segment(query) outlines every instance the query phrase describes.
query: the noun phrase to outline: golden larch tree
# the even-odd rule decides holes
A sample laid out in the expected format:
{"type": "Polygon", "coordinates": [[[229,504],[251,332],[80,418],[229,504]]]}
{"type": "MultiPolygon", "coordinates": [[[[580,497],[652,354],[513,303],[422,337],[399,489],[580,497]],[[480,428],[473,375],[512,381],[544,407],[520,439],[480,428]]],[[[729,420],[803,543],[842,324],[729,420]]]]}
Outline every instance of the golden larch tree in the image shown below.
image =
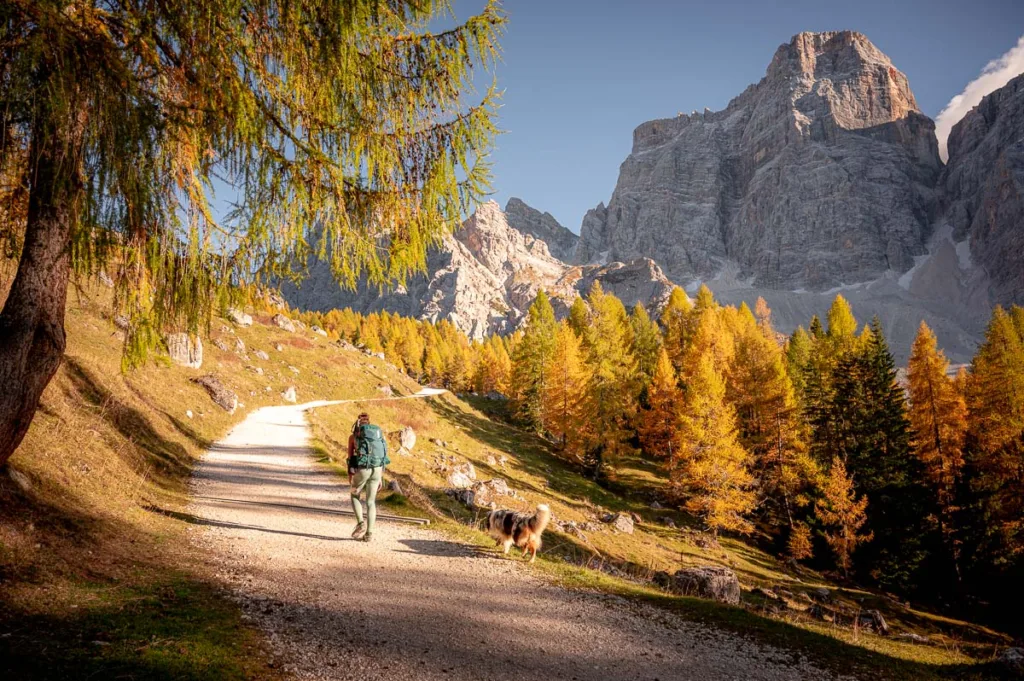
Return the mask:
{"type": "Polygon", "coordinates": [[[575,460],[579,460],[589,441],[590,427],[588,389],[591,375],[583,356],[580,340],[567,322],[563,321],[559,325],[555,335],[554,351],[548,365],[541,410],[543,428],[557,439],[564,454],[575,460]]]}
{"type": "Polygon", "coordinates": [[[644,450],[651,455],[671,460],[679,428],[679,415],[683,405],[683,397],[677,382],[677,377],[666,350],[662,348],[658,356],[653,377],[647,393],[647,405],[640,416],[639,431],[640,442],[644,450]]]}
{"type": "Polygon", "coordinates": [[[686,390],[685,406],[680,416],[675,451],[669,463],[671,489],[687,510],[699,516],[716,536],[720,530],[749,532],[752,526],[744,517],[754,508],[753,478],[749,470],[750,456],[738,441],[735,412],[725,397],[725,382],[710,354],[705,354],[695,363],[686,390]]]}
{"type": "Polygon", "coordinates": [[[825,528],[824,537],[832,550],[838,567],[847,575],[852,565],[853,554],[858,545],[869,541],[873,538],[872,534],[859,534],[860,530],[867,520],[866,512],[868,501],[866,496],[856,499],[853,482],[840,458],[836,457],[833,461],[822,490],[822,497],[816,504],[816,515],[825,528]]]}

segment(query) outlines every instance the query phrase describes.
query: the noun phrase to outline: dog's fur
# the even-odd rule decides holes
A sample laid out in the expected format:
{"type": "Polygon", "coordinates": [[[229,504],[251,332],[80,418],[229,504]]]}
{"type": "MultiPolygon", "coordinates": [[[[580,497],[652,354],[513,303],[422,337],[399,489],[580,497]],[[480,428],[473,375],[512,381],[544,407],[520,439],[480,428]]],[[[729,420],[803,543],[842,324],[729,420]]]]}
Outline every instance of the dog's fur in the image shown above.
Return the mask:
{"type": "Polygon", "coordinates": [[[496,545],[503,547],[503,551],[506,555],[513,544],[522,550],[524,558],[529,552],[531,556],[530,563],[535,560],[537,552],[541,546],[543,533],[550,519],[550,510],[546,504],[540,504],[532,514],[504,509],[492,510],[487,517],[487,529],[489,534],[496,539],[496,545]]]}

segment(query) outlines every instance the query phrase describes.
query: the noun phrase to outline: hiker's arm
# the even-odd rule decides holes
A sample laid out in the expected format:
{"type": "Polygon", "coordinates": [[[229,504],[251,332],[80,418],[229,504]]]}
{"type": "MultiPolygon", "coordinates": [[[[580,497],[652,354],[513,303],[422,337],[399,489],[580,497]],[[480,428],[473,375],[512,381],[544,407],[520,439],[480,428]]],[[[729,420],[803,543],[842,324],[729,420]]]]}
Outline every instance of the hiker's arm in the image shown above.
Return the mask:
{"type": "Polygon", "coordinates": [[[348,442],[348,449],[346,463],[348,470],[349,483],[351,487],[353,480],[354,473],[353,466],[353,461],[352,461],[355,451],[355,439],[354,435],[350,435],[348,442]]]}

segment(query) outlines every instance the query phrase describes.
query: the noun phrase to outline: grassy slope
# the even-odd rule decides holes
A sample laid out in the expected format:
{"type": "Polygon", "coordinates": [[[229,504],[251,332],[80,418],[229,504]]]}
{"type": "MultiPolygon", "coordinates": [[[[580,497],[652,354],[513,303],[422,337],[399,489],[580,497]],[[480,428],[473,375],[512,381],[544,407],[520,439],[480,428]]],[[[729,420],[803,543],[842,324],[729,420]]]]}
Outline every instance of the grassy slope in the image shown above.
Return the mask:
{"type": "MultiPolygon", "coordinates": [[[[197,529],[178,519],[187,502],[187,478],[199,454],[254,407],[280,403],[280,391],[295,384],[300,400],[381,397],[378,386],[388,384],[399,394],[413,393],[419,386],[378,360],[335,346],[307,331],[292,335],[268,325],[266,316],[246,330],[216,320],[205,344],[206,362],[199,372],[158,362],[125,376],[119,372],[120,346],[107,315],[106,289],[90,289],[93,299],[80,297],[69,304],[67,362],[45,394],[41,411],[10,467],[30,478],[31,491],[20,491],[7,476],[0,477],[0,674],[15,671],[15,678],[96,678],[185,679],[279,678],[276,665],[264,656],[259,635],[246,627],[234,605],[215,586],[208,557],[188,545],[188,532],[197,529]],[[230,416],[187,379],[210,372],[218,374],[246,405],[230,416]],[[235,336],[246,344],[246,354],[234,351],[235,336]],[[227,342],[228,352],[216,348],[214,338],[227,342]],[[269,360],[257,360],[254,350],[267,351],[269,360]]],[[[795,592],[823,583],[816,574],[788,575],[776,560],[739,542],[723,541],[720,549],[706,551],[656,522],[666,511],[653,512],[639,499],[627,499],[592,484],[552,456],[545,442],[484,415],[494,404],[445,396],[433,399],[355,403],[319,409],[311,416],[323,460],[339,459],[354,415],[366,407],[388,431],[410,424],[420,436],[413,457],[396,457],[391,470],[404,482],[412,500],[393,497],[388,503],[405,514],[429,512],[459,538],[486,546],[490,541],[468,525],[475,517],[445,496],[441,459],[473,462],[482,478],[503,476],[521,496],[507,505],[525,509],[547,500],[559,520],[592,521],[603,509],[638,512],[644,519],[634,536],[590,531],[587,542],[551,531],[539,569],[568,586],[602,589],[653,602],[760,639],[797,648],[839,670],[854,666],[903,678],[982,674],[979,667],[960,667],[986,654],[999,637],[974,627],[882,603],[895,626],[931,635],[934,645],[917,645],[823,626],[793,613],[781,619],[761,616],[754,598],[744,610],[666,594],[579,564],[614,566],[623,575],[636,577],[682,564],[716,562],[735,568],[746,586],[783,584],[795,592]],[[488,456],[507,456],[507,466],[488,466],[488,456]],[[443,453],[428,437],[448,442],[443,453]]],[[[640,461],[623,476],[642,486],[657,485],[657,469],[640,461]]]]}

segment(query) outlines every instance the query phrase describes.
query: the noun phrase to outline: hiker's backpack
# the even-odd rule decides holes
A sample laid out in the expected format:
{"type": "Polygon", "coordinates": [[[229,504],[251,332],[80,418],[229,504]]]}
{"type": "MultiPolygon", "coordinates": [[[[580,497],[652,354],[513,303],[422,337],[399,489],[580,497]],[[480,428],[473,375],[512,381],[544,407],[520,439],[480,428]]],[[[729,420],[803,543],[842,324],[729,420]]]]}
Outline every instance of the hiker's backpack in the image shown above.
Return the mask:
{"type": "Polygon", "coordinates": [[[357,427],[354,459],[355,467],[361,469],[367,469],[385,466],[390,463],[387,454],[387,448],[384,436],[379,426],[371,424],[364,424],[357,427]]]}

